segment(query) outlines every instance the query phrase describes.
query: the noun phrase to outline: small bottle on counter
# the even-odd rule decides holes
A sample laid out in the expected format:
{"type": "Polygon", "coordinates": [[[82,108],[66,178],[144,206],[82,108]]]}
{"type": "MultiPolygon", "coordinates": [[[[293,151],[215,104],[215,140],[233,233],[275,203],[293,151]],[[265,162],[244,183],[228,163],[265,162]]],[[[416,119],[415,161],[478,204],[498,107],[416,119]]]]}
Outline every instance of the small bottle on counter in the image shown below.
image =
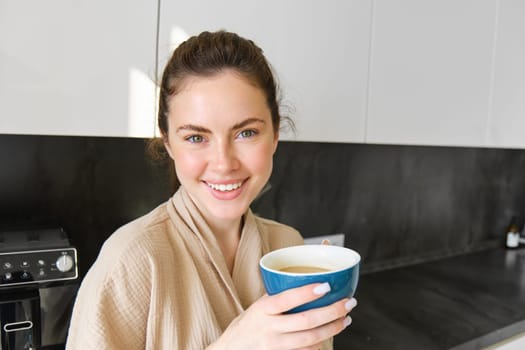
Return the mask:
{"type": "Polygon", "coordinates": [[[506,238],[506,247],[510,249],[519,247],[520,242],[520,234],[518,225],[515,223],[514,219],[513,219],[507,231],[506,238]]]}

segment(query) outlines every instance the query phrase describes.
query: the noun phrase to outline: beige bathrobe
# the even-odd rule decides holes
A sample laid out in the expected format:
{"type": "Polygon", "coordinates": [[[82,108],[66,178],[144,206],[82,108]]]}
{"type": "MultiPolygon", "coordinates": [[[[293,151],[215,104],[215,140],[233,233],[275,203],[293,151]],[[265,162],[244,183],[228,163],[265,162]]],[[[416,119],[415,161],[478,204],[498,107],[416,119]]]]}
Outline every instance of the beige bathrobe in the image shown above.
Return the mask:
{"type": "Polygon", "coordinates": [[[67,350],[132,350],[136,349],[161,350],[202,350],[219,337],[233,319],[264,294],[264,289],[259,272],[258,261],[263,254],[282,247],[302,244],[302,238],[296,230],[275,222],[257,217],[249,210],[245,215],[244,224],[232,274],[230,274],[216,239],[185,190],[181,188],[171,200],[161,205],[148,214],[120,228],[105,243],[98,258],[83,281],[75,305],[67,342],[67,350]]]}

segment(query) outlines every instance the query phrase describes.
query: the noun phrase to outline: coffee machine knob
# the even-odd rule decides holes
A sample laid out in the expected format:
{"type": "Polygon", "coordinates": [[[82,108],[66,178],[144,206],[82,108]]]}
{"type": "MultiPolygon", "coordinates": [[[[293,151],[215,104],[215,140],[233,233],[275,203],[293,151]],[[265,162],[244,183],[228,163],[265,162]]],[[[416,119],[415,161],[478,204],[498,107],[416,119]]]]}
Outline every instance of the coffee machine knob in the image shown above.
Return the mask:
{"type": "Polygon", "coordinates": [[[57,269],[62,272],[67,272],[71,270],[74,264],[73,259],[70,255],[62,255],[57,259],[56,264],[57,269]]]}

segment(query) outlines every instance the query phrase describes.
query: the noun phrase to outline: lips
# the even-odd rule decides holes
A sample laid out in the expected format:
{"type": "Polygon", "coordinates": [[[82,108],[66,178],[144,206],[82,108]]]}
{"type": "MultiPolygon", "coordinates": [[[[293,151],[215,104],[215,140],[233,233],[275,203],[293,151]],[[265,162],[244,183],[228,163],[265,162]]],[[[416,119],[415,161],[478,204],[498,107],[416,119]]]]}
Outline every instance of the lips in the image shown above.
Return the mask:
{"type": "Polygon", "coordinates": [[[237,181],[239,182],[229,183],[228,184],[222,183],[213,183],[205,182],[207,186],[214,190],[222,192],[228,192],[233,191],[241,187],[243,183],[243,181],[237,181]]]}

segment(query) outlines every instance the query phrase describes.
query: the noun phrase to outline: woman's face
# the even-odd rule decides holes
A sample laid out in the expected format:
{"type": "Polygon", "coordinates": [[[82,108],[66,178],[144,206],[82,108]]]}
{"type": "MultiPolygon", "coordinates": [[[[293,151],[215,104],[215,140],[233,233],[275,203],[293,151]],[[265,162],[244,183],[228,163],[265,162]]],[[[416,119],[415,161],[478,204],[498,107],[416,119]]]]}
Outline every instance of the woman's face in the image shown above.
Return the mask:
{"type": "Polygon", "coordinates": [[[169,129],[166,147],[175,164],[178,179],[206,218],[212,223],[218,220],[239,220],[268,180],[272,170],[272,158],[277,146],[278,136],[274,131],[270,112],[263,92],[233,71],[226,71],[212,77],[192,77],[186,80],[182,89],[175,95],[170,98],[168,120],[169,129]]]}

